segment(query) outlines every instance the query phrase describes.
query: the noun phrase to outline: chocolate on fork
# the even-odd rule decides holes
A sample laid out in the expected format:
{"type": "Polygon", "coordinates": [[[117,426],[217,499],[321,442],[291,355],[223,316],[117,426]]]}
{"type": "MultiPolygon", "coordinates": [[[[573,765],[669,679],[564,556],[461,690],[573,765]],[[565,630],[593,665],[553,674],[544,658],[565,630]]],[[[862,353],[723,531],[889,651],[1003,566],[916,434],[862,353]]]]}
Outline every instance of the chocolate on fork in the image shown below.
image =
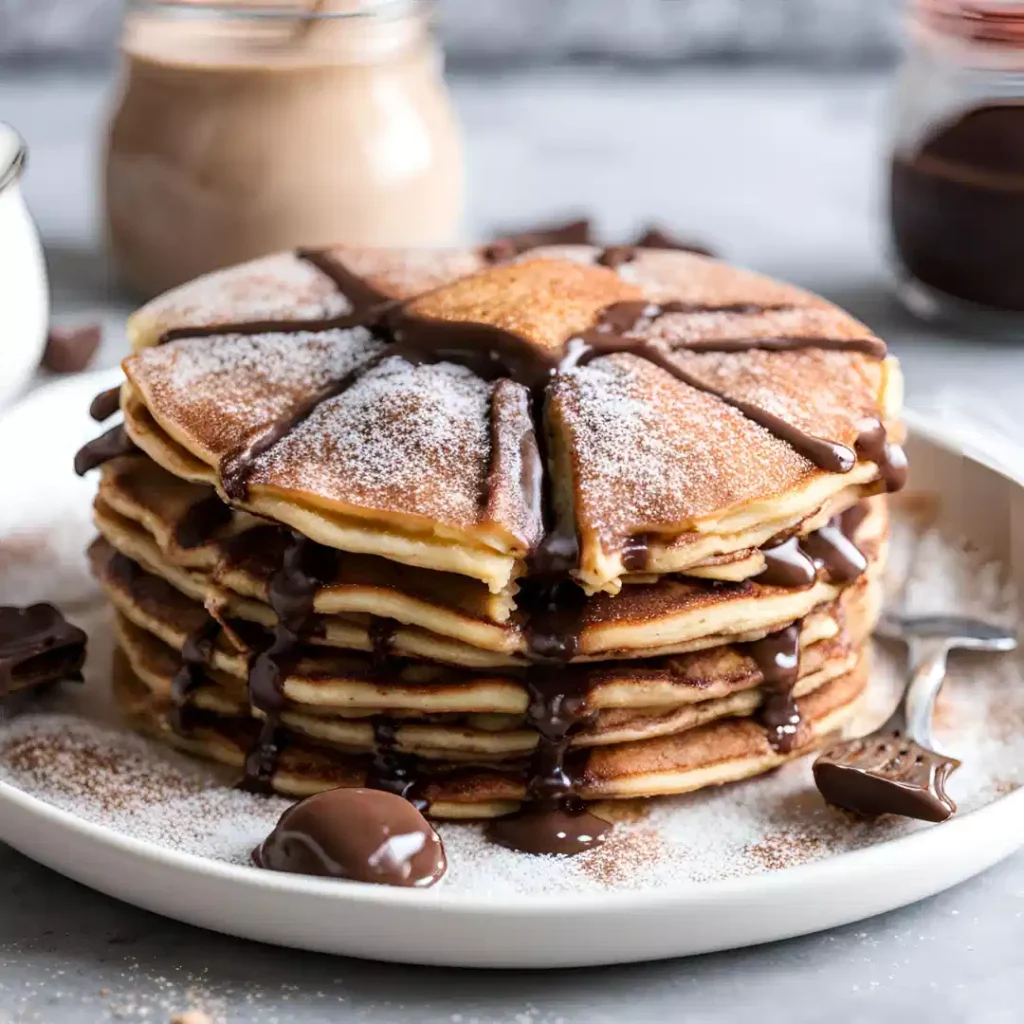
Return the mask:
{"type": "Polygon", "coordinates": [[[1008,630],[982,621],[937,615],[908,618],[886,615],[875,630],[882,637],[902,640],[908,645],[910,670],[908,684],[896,711],[879,729],[864,737],[841,742],[826,749],[816,760],[813,770],[817,787],[829,803],[870,817],[888,813],[935,822],[946,821],[957,809],[945,789],[946,781],[962,762],[935,751],[931,731],[932,711],[946,674],[947,655],[951,649],[1010,652],[1016,648],[1016,637],[1008,630]]]}
{"type": "Polygon", "coordinates": [[[80,681],[86,651],[87,635],[80,629],[70,624],[55,606],[42,603],[23,608],[12,606],[0,606],[0,699],[12,693],[63,680],[80,681]]]}

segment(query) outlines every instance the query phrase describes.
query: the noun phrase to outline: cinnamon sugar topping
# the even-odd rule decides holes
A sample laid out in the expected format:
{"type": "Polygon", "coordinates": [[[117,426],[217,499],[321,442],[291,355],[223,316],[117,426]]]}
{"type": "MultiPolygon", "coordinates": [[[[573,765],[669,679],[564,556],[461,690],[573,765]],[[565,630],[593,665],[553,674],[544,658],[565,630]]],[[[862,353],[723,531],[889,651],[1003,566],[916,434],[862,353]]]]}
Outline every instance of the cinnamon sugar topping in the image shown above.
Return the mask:
{"type": "Polygon", "coordinates": [[[398,513],[409,513],[457,528],[478,523],[485,498],[490,448],[488,416],[492,386],[463,367],[446,364],[414,366],[400,357],[390,356],[354,383],[352,387],[321,405],[290,434],[253,463],[249,485],[309,491],[327,500],[398,513]]]}
{"type": "Polygon", "coordinates": [[[714,397],[680,383],[661,370],[634,357],[621,355],[599,360],[559,377],[551,387],[550,409],[572,450],[578,500],[576,517],[581,529],[609,542],[642,529],[671,528],[749,498],[782,491],[812,470],[810,464],[782,441],[714,397]]]}
{"type": "Polygon", "coordinates": [[[212,273],[166,293],[144,306],[136,316],[158,335],[167,330],[187,326],[196,327],[256,321],[314,320],[344,315],[350,311],[351,305],[332,280],[311,264],[290,253],[280,253],[212,273]]]}
{"type": "Polygon", "coordinates": [[[217,455],[242,444],[250,433],[283,417],[321,388],[346,374],[382,348],[364,327],[317,332],[271,333],[256,335],[232,334],[184,339],[146,350],[125,360],[126,375],[144,392],[150,410],[158,419],[163,415],[176,421],[195,438],[198,444],[217,455]]]}

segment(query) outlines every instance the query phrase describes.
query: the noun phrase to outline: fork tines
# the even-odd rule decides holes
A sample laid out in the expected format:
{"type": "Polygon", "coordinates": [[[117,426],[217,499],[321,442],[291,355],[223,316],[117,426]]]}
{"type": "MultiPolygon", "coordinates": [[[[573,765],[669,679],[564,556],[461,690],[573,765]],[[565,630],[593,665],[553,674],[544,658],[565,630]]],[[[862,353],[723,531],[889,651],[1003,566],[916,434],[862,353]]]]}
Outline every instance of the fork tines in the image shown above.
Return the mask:
{"type": "Polygon", "coordinates": [[[840,742],[822,752],[813,767],[816,785],[828,803],[865,816],[874,817],[888,813],[935,822],[946,821],[956,810],[956,805],[945,791],[946,780],[962,763],[923,747],[898,732],[840,742]]]}

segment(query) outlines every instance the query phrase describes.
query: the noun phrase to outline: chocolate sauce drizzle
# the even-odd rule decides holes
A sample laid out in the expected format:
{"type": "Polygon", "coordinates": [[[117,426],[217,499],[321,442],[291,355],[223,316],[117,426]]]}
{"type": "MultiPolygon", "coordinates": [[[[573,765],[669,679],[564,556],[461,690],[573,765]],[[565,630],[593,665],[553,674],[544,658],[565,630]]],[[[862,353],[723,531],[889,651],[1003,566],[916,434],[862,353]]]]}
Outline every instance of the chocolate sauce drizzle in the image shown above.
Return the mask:
{"type": "Polygon", "coordinates": [[[612,826],[589,812],[574,791],[587,758],[583,751],[576,758],[570,748],[573,734],[592,717],[588,699],[592,684],[587,675],[569,664],[578,652],[586,600],[582,590],[567,576],[551,575],[523,580],[518,602],[527,615],[526,635],[529,659],[533,663],[524,680],[528,695],[526,722],[537,734],[538,742],[527,769],[526,802],[519,813],[491,822],[487,834],[494,842],[523,852],[577,854],[597,843],[612,826]]]}
{"type": "Polygon", "coordinates": [[[419,769],[419,758],[398,749],[398,726],[395,722],[380,718],[373,721],[374,739],[374,751],[365,782],[366,788],[385,791],[406,798],[420,811],[427,810],[428,802],[419,795],[423,784],[419,769]]]}
{"type": "Polygon", "coordinates": [[[174,534],[175,541],[181,548],[190,549],[202,545],[214,535],[216,531],[232,520],[232,509],[215,494],[211,494],[193,504],[175,527],[174,534]]]}
{"type": "MultiPolygon", "coordinates": [[[[651,305],[643,303],[618,303],[606,310],[597,326],[579,337],[583,345],[572,348],[563,363],[563,368],[583,365],[598,357],[615,354],[630,354],[641,357],[664,370],[681,382],[712,395],[785,442],[823,471],[848,473],[857,462],[856,452],[846,445],[810,434],[762,407],[730,395],[682,368],[673,357],[673,352],[658,345],[655,341],[633,335],[640,321],[651,320],[667,312],[705,312],[715,307],[695,307],[684,304],[651,305]],[[635,317],[640,306],[640,318],[635,317]]],[[[826,339],[791,338],[787,339],[737,339],[709,342],[702,349],[699,343],[683,346],[680,351],[741,350],[762,347],[789,349],[813,346],[823,348],[832,344],[841,348],[853,348],[857,342],[830,342],[826,339]]]]}
{"type": "Polygon", "coordinates": [[[333,573],[332,552],[295,532],[283,555],[280,567],[269,579],[268,602],[278,618],[271,643],[251,659],[248,675],[249,704],[265,716],[259,739],[247,756],[242,787],[254,792],[269,792],[272,777],[276,769],[281,743],[280,716],[286,705],[283,688],[284,679],[301,655],[301,643],[315,628],[314,600],[317,591],[333,573]]]}
{"type": "Polygon", "coordinates": [[[371,616],[368,631],[372,654],[372,665],[374,673],[380,675],[385,675],[393,665],[392,648],[395,637],[401,625],[398,621],[387,617],[371,616]]]}
{"type": "MultiPolygon", "coordinates": [[[[585,803],[576,795],[575,789],[586,760],[585,751],[574,757],[570,747],[573,732],[592,716],[587,704],[591,684],[583,673],[574,672],[571,666],[546,660],[534,666],[526,679],[529,700],[526,717],[527,724],[538,733],[538,741],[527,771],[526,802],[518,813],[492,821],[486,833],[493,842],[522,852],[572,855],[584,852],[602,840],[611,827],[609,823],[587,811],[585,803]]],[[[557,644],[558,656],[570,656],[575,646],[558,637],[557,644]]],[[[545,649],[550,651],[552,637],[545,637],[545,649]]]]}
{"type": "Polygon", "coordinates": [[[334,282],[338,289],[348,300],[352,307],[349,317],[357,317],[362,320],[382,306],[394,304],[395,300],[372,285],[367,278],[352,272],[339,260],[331,256],[330,251],[301,248],[296,252],[299,258],[309,263],[334,282]]]}
{"type": "MultiPolygon", "coordinates": [[[[643,328],[649,327],[661,317],[670,314],[701,314],[714,313],[744,315],[755,315],[769,312],[794,310],[798,308],[790,304],[760,304],[750,303],[708,304],[674,301],[658,304],[640,300],[615,303],[604,310],[596,327],[582,336],[589,343],[593,335],[611,334],[628,336],[643,328]]],[[[880,360],[887,355],[887,347],[881,339],[871,336],[847,339],[807,336],[761,337],[738,336],[730,338],[691,339],[680,345],[680,351],[713,352],[728,352],[761,349],[772,351],[792,351],[810,348],[845,351],[856,351],[880,360]]],[[[618,257],[618,250],[625,247],[617,247],[604,253],[612,253],[617,262],[603,262],[608,266],[616,266],[626,261],[618,257]]],[[[596,346],[603,344],[599,336],[596,346]]]]}
{"type": "MultiPolygon", "coordinates": [[[[578,650],[583,594],[567,574],[579,561],[578,542],[571,519],[558,514],[552,496],[544,412],[547,386],[554,376],[601,356],[626,352],[650,361],[682,382],[718,398],[787,443],[821,469],[845,474],[855,466],[858,454],[877,463],[888,490],[901,487],[907,472],[902,450],[887,440],[880,420],[864,421],[854,447],[809,434],[764,409],[720,391],[677,365],[670,350],[635,334],[662,315],[712,313],[754,314],[793,307],[749,304],[616,303],[605,310],[597,324],[559,354],[543,353],[518,336],[486,325],[435,322],[415,317],[322,251],[302,250],[297,254],[331,277],[355,307],[349,315],[331,320],[246,323],[169,330],[159,341],[224,333],[292,332],[365,324],[389,344],[382,353],[335,381],[220,463],[221,484],[229,499],[243,500],[253,461],[274,446],[325,401],[345,391],[386,356],[399,354],[415,362],[448,360],[463,363],[497,384],[492,394],[491,431],[495,439],[497,391],[507,379],[529,388],[534,438],[523,437],[523,488],[540,503],[545,535],[528,559],[531,576],[522,582],[520,605],[525,611],[531,668],[525,678],[530,697],[527,720],[540,739],[527,774],[527,803],[520,814],[495,822],[489,831],[495,841],[538,852],[578,852],[601,837],[608,824],[585,812],[573,789],[579,772],[568,752],[573,730],[587,720],[587,685],[568,663],[578,650]]],[[[312,599],[328,574],[313,555],[326,550],[296,533],[271,579],[269,600],[279,620],[270,644],[251,659],[248,684],[250,704],[266,716],[259,739],[247,755],[244,786],[268,792],[281,746],[282,681],[315,623],[312,599]]],[[[843,532],[844,523],[833,521],[810,543],[793,538],[765,551],[768,566],[758,582],[781,586],[810,586],[821,568],[834,580],[852,579],[864,569],[864,558],[843,532]]],[[[784,751],[796,742],[800,716],[792,696],[799,660],[799,624],[748,646],[769,691],[761,717],[775,746],[784,751]]],[[[857,351],[876,359],[885,357],[885,345],[878,338],[734,338],[689,341],[680,351],[793,350],[811,348],[857,351]]],[[[374,726],[375,752],[366,784],[416,800],[418,760],[397,750],[394,726],[380,720],[374,726]]],[[[75,468],[81,472],[122,451],[115,428],[79,453],[75,468]]],[[[532,236],[508,239],[482,251],[484,258],[497,263],[544,242],[532,236]]],[[[391,623],[373,620],[370,627],[375,666],[383,667],[390,655],[391,623]]],[[[630,572],[644,569],[648,538],[641,535],[627,541],[622,558],[630,572]]],[[[635,258],[635,246],[605,248],[597,261],[614,268],[635,258]]],[[[657,238],[643,237],[640,244],[659,245],[657,238]]],[[[586,235],[587,224],[567,226],[586,235]]]]}
{"type": "MultiPolygon", "coordinates": [[[[278,618],[271,642],[251,659],[248,677],[249,703],[266,716],[258,739],[247,756],[241,787],[254,792],[271,793],[271,782],[278,761],[284,736],[279,717],[285,706],[282,682],[300,655],[302,642],[317,629],[314,607],[316,592],[334,577],[340,553],[293,532],[280,556],[280,566],[271,575],[268,587],[268,602],[278,618]]],[[[365,786],[400,794],[425,808],[426,802],[413,795],[418,775],[418,759],[396,749],[396,728],[388,722],[380,719],[374,723],[374,753],[365,786]]],[[[373,673],[382,675],[393,668],[391,645],[400,624],[394,619],[372,616],[368,629],[373,652],[373,673]]],[[[240,561],[258,554],[252,549],[272,549],[283,531],[273,526],[247,532],[228,545],[227,558],[240,561]]]]}
{"type": "Polygon", "coordinates": [[[370,358],[340,378],[329,382],[304,402],[300,404],[286,416],[272,423],[254,438],[250,439],[244,445],[222,457],[219,466],[219,474],[224,492],[231,499],[244,501],[248,492],[248,479],[255,461],[307,419],[319,405],[345,391],[384,358],[384,353],[370,358]]]}
{"type": "Polygon", "coordinates": [[[74,468],[77,476],[83,476],[88,472],[119,456],[131,454],[139,450],[127,433],[123,424],[118,424],[83,446],[75,455],[74,468]]]}
{"type": "Polygon", "coordinates": [[[160,345],[183,339],[231,334],[252,335],[266,333],[295,333],[303,331],[315,332],[333,329],[344,329],[368,324],[378,318],[382,309],[395,304],[394,299],[372,287],[366,279],[347,270],[341,263],[322,250],[301,249],[296,252],[297,257],[310,263],[332,280],[351,305],[350,311],[335,317],[304,319],[278,320],[273,319],[169,328],[161,334],[156,343],[160,345]]]}
{"type": "Polygon", "coordinates": [[[801,545],[804,552],[812,561],[816,570],[823,570],[831,583],[848,583],[858,578],[867,569],[867,560],[862,552],[844,531],[842,516],[836,516],[831,518],[827,524],[803,538],[801,545]]]}
{"type": "Polygon", "coordinates": [[[89,415],[94,421],[102,423],[111,417],[119,410],[121,385],[117,385],[96,395],[89,406],[89,415]]]}
{"type": "Polygon", "coordinates": [[[572,731],[589,718],[587,703],[590,688],[583,674],[573,672],[568,665],[548,665],[533,670],[528,676],[526,682],[529,699],[526,721],[538,734],[538,744],[530,766],[527,800],[542,808],[561,808],[573,794],[574,782],[565,762],[572,731]]]}
{"type": "Polygon", "coordinates": [[[594,243],[594,235],[589,217],[558,224],[543,225],[532,230],[508,233],[481,249],[481,255],[488,263],[495,264],[508,261],[523,253],[535,248],[558,245],[589,245],[594,243]]]}
{"type": "MultiPolygon", "coordinates": [[[[832,583],[848,583],[858,578],[867,568],[867,559],[854,542],[855,533],[869,512],[866,503],[860,502],[845,511],[830,518],[825,525],[803,537],[795,537],[763,550],[768,566],[754,579],[761,584],[785,587],[809,587],[823,574],[832,583]]],[[[767,693],[759,714],[773,748],[785,753],[791,751],[800,740],[801,714],[792,692],[799,677],[799,641],[801,622],[797,623],[757,641],[740,646],[756,662],[767,693]]]]}
{"type": "MultiPolygon", "coordinates": [[[[590,220],[585,218],[558,224],[545,225],[530,231],[511,233],[482,248],[482,255],[490,263],[504,262],[535,248],[559,245],[597,245],[597,239],[590,220]]],[[[682,251],[707,256],[715,255],[708,249],[692,240],[676,237],[656,225],[651,225],[644,229],[632,243],[606,247],[595,261],[604,266],[614,267],[633,260],[642,248],[682,251]]]]}
{"type": "Polygon", "coordinates": [[[263,721],[256,741],[247,752],[244,764],[242,780],[238,783],[238,788],[258,795],[272,795],[274,791],[272,781],[279,762],[284,736],[277,714],[267,716],[263,721]]]}
{"type": "Polygon", "coordinates": [[[210,664],[215,643],[221,631],[221,624],[211,616],[203,625],[187,637],[182,649],[180,666],[171,681],[171,706],[168,723],[175,732],[184,735],[191,731],[192,726],[188,714],[192,694],[203,685],[205,678],[204,671],[210,664]]]}
{"type": "Polygon", "coordinates": [[[755,579],[759,584],[790,588],[805,588],[814,584],[822,570],[830,583],[848,583],[858,578],[867,568],[867,560],[852,538],[867,513],[866,507],[859,503],[844,513],[831,517],[825,525],[803,537],[796,536],[762,550],[767,566],[755,579]]]}
{"type": "Polygon", "coordinates": [[[888,441],[883,423],[878,418],[865,418],[859,425],[859,435],[855,446],[857,453],[866,459],[876,463],[888,492],[898,491],[905,485],[908,474],[908,465],[905,453],[900,445],[888,441]]]}
{"type": "Polygon", "coordinates": [[[762,682],[765,692],[764,701],[759,711],[759,720],[767,731],[770,744],[779,752],[788,753],[796,747],[800,740],[801,714],[793,693],[799,674],[800,635],[801,623],[797,622],[760,640],[740,646],[743,651],[754,660],[762,677],[762,682]]]}
{"type": "Polygon", "coordinates": [[[817,571],[813,561],[802,547],[801,538],[794,536],[778,544],[761,549],[767,566],[756,578],[758,582],[765,585],[789,588],[805,588],[813,585],[817,577],[817,571]]]}

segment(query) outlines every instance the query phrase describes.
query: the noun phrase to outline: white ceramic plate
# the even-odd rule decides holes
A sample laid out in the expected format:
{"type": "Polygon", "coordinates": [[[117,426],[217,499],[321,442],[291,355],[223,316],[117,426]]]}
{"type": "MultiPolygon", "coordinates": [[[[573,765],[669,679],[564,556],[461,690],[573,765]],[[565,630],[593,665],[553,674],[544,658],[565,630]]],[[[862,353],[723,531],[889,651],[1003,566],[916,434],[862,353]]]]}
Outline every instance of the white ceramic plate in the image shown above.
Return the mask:
{"type": "MultiPolygon", "coordinates": [[[[483,899],[444,889],[411,891],[271,873],[170,851],[87,822],[0,782],[0,838],[32,858],[84,884],[141,907],[206,928],[271,943],[368,958],[437,965],[520,968],[598,965],[687,955],[781,939],[852,922],[932,895],[984,870],[1024,844],[1024,788],[940,826],[804,866],[656,892],[520,896],[483,899]]],[[[1013,542],[1013,522],[1024,523],[1024,484],[987,466],[983,457],[966,453],[936,425],[909,416],[914,487],[939,493],[948,523],[1007,561],[1018,579],[1024,577],[1024,548],[1013,542]]],[[[55,440],[21,459],[41,482],[67,470],[68,446],[56,433],[78,434],[78,412],[111,377],[98,374],[39,393],[0,422],[0,451],[21,450],[30,431],[39,431],[55,440]]]]}

